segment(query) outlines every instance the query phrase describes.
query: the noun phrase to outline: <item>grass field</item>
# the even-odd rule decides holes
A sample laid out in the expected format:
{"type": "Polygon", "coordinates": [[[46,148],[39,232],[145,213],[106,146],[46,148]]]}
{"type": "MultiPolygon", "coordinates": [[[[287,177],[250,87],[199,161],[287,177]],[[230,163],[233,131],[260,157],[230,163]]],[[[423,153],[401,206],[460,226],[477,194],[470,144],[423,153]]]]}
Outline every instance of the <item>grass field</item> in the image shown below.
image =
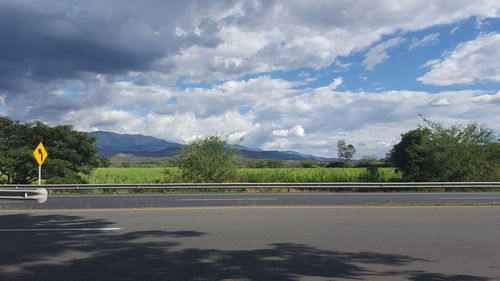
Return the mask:
{"type": "MultiPolygon", "coordinates": [[[[84,177],[88,182],[90,184],[144,184],[165,183],[166,181],[165,172],[166,168],[160,167],[132,167],[128,168],[99,168],[89,175],[84,177]]],[[[175,170],[175,167],[170,169],[175,170]]]]}
{"type": "MultiPolygon", "coordinates": [[[[361,177],[366,173],[366,168],[247,168],[238,170],[237,182],[265,183],[280,182],[359,182],[361,177]]],[[[129,184],[162,183],[174,183],[179,182],[179,171],[175,168],[151,167],[132,167],[130,168],[100,168],[96,170],[90,175],[84,177],[92,184],[129,184]]],[[[379,168],[380,181],[389,181],[399,179],[399,175],[395,173],[393,168],[379,168]]]]}

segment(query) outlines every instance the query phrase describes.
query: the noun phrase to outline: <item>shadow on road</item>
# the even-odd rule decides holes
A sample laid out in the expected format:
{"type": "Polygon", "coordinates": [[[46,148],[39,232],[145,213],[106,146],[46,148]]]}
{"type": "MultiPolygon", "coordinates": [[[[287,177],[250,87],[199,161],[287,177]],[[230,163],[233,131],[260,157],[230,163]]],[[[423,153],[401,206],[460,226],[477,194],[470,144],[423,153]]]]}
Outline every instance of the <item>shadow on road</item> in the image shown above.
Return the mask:
{"type": "MultiPolygon", "coordinates": [[[[214,249],[179,249],[183,239],[194,239],[209,234],[201,232],[187,230],[174,232],[158,231],[150,231],[119,233],[112,233],[100,231],[24,232],[0,232],[0,280],[6,281],[19,280],[86,280],[225,280],[229,279],[250,280],[300,280],[301,276],[321,280],[334,280],[338,278],[383,280],[385,276],[398,276],[403,280],[491,280],[486,277],[458,275],[449,275],[420,271],[404,271],[404,266],[423,260],[406,256],[366,252],[357,253],[323,250],[301,244],[285,243],[271,244],[269,248],[253,250],[225,251],[214,249]],[[392,269],[392,271],[376,271],[372,269],[374,265],[392,269]]],[[[102,228],[114,226],[112,222],[96,219],[87,219],[79,216],[14,214],[0,216],[0,228],[41,228],[102,228]]]]}

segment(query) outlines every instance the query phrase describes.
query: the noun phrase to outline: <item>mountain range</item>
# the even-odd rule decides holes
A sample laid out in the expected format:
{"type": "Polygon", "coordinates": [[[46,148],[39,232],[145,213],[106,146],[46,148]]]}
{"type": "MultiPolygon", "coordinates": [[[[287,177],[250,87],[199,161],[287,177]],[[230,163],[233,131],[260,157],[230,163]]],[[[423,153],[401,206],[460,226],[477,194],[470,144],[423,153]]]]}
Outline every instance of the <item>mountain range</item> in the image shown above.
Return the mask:
{"type": "MultiPolygon", "coordinates": [[[[100,131],[95,131],[87,134],[98,138],[94,145],[98,150],[98,154],[104,156],[112,156],[118,154],[127,154],[144,157],[170,157],[175,155],[184,145],[177,143],[168,141],[154,137],[137,134],[120,134],[112,132],[100,131]]],[[[313,160],[325,162],[334,160],[336,159],[307,155],[292,151],[272,151],[246,147],[241,145],[230,145],[231,148],[236,148],[238,156],[253,159],[267,159],[290,160],[313,160]]]]}

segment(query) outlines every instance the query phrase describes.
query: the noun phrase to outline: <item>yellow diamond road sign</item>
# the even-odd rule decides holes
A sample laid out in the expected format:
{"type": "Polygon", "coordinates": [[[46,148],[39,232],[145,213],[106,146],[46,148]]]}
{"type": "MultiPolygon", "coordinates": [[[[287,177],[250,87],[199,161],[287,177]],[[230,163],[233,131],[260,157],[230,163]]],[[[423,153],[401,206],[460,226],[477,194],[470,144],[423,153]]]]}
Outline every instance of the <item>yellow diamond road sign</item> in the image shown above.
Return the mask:
{"type": "Polygon", "coordinates": [[[40,167],[48,156],[48,154],[45,148],[42,143],[41,141],[39,144],[33,152],[33,155],[38,163],[40,167]]]}

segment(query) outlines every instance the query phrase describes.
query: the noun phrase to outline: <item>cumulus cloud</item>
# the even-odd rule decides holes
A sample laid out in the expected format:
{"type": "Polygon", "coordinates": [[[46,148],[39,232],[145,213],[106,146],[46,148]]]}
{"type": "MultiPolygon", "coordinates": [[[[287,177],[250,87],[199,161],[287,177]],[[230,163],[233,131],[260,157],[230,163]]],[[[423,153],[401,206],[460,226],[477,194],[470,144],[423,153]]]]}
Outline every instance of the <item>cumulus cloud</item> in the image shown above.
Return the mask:
{"type": "MultiPolygon", "coordinates": [[[[373,46],[382,39],[476,16],[484,18],[500,16],[500,2],[493,0],[459,0],[405,1],[396,5],[390,1],[379,0],[361,2],[317,0],[312,4],[302,0],[244,1],[235,0],[221,1],[188,0],[182,1],[56,1],[44,2],[32,0],[0,2],[0,104],[2,113],[21,121],[37,119],[53,124],[71,124],[81,130],[107,130],[125,133],[142,133],[181,142],[216,132],[226,133],[233,139],[244,137],[246,144],[257,147],[292,149],[310,153],[328,155],[339,137],[348,138],[361,145],[360,154],[386,149],[381,143],[394,141],[403,130],[414,125],[417,112],[444,118],[457,114],[468,114],[490,122],[498,122],[498,99],[481,92],[430,93],[406,91],[374,93],[338,91],[345,79],[337,77],[328,86],[316,89],[298,89],[298,83],[261,75],[268,72],[302,69],[311,72],[333,64],[345,69],[349,64],[340,64],[339,58],[368,50],[364,65],[371,69],[389,56],[388,50],[404,42],[399,36],[373,46]],[[179,84],[202,81],[218,83],[205,87],[183,86],[179,84]],[[243,115],[240,108],[248,108],[243,115]]],[[[437,72],[447,67],[446,61],[453,61],[451,55],[434,63],[421,82],[435,84],[437,72]]],[[[480,52],[498,50],[491,34],[479,37],[480,52]]],[[[492,60],[472,77],[473,81],[490,70],[498,70],[492,60]]],[[[475,54],[467,43],[458,47],[453,53],[475,54]]],[[[464,75],[445,73],[445,81],[454,81],[464,75]]],[[[497,81],[494,73],[490,72],[488,80],[497,81]]],[[[467,60],[460,56],[456,61],[462,64],[467,60]]],[[[497,58],[498,51],[489,57],[497,58]]]]}
{"type": "MultiPolygon", "coordinates": [[[[364,2],[354,5],[349,2],[316,1],[314,6],[300,1],[205,1],[197,0],[175,1],[160,1],[152,0],[137,2],[103,1],[93,0],[77,3],[66,1],[55,1],[48,3],[27,0],[22,2],[0,1],[0,18],[2,43],[0,47],[0,88],[21,94],[38,87],[35,82],[51,83],[68,79],[79,79],[86,82],[87,75],[102,74],[107,75],[106,79],[124,75],[131,71],[144,73],[150,82],[173,83],[180,77],[186,77],[187,81],[229,80],[246,74],[277,70],[287,70],[302,67],[320,68],[332,64],[338,56],[345,56],[369,46],[384,36],[399,30],[414,31],[438,24],[449,23],[476,15],[484,18],[498,15],[499,2],[489,0],[475,1],[432,1],[424,5],[419,1],[408,1],[399,4],[395,11],[393,3],[380,0],[364,2]],[[358,18],[359,13],[367,16],[358,18]]],[[[366,64],[371,68],[377,61],[366,64]]],[[[383,57],[383,51],[378,56],[379,61],[383,57]]]]}
{"type": "Polygon", "coordinates": [[[429,46],[435,45],[438,44],[439,40],[438,38],[440,34],[438,33],[431,33],[433,34],[429,34],[420,39],[415,37],[412,38],[409,46],[409,50],[411,50],[418,47],[429,46]]]}
{"type": "Polygon", "coordinates": [[[480,81],[487,81],[500,82],[500,34],[496,33],[482,34],[474,40],[459,44],[454,50],[449,53],[441,60],[433,60],[426,63],[425,66],[430,66],[431,70],[420,77],[417,80],[425,84],[444,86],[456,84],[468,84],[480,81]]]}
{"type": "Polygon", "coordinates": [[[187,142],[201,136],[215,133],[228,134],[235,140],[244,137],[243,145],[268,149],[295,150],[318,155],[335,156],[335,143],[340,139],[346,139],[357,147],[360,155],[383,155],[387,151],[388,143],[395,144],[399,139],[400,134],[417,126],[419,113],[449,122],[461,122],[460,116],[466,115],[494,127],[500,120],[498,93],[492,94],[481,91],[458,91],[434,93],[407,91],[391,91],[375,93],[324,90],[320,88],[314,89],[296,90],[293,83],[264,76],[242,81],[231,81],[205,89],[201,88],[180,90],[174,90],[178,99],[169,112],[151,112],[143,116],[127,111],[120,111],[106,114],[96,110],[90,114],[87,109],[67,118],[78,118],[80,125],[88,124],[86,129],[99,129],[120,128],[120,132],[135,133],[144,133],[180,142],[187,142]],[[252,107],[252,112],[244,116],[238,112],[237,105],[244,103],[252,107]],[[218,109],[217,104],[223,99],[228,99],[227,104],[218,109]]]}
{"type": "Polygon", "coordinates": [[[406,40],[402,38],[398,37],[397,38],[393,38],[386,41],[382,43],[376,45],[369,50],[365,55],[365,59],[362,64],[369,70],[373,70],[374,66],[389,58],[389,55],[387,54],[387,50],[392,47],[397,46],[406,40]]]}
{"type": "Polygon", "coordinates": [[[290,129],[287,129],[273,130],[271,134],[272,136],[285,137],[301,137],[305,136],[305,132],[304,128],[300,125],[297,125],[290,129]]]}

